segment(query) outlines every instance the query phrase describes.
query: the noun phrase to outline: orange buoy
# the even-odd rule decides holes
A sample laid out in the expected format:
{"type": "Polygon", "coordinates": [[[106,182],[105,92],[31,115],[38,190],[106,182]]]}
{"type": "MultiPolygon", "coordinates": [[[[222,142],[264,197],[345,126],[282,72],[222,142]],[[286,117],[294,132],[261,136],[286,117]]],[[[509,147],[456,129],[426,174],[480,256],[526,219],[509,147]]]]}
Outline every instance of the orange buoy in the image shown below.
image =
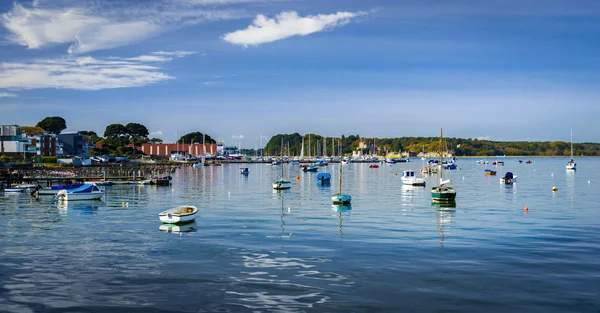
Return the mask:
{"type": "Polygon", "coordinates": [[[296,180],[300,180],[300,176],[296,176],[296,180]]]}
{"type": "Polygon", "coordinates": [[[525,206],[524,209],[524,214],[528,214],[528,206],[525,206]]]}

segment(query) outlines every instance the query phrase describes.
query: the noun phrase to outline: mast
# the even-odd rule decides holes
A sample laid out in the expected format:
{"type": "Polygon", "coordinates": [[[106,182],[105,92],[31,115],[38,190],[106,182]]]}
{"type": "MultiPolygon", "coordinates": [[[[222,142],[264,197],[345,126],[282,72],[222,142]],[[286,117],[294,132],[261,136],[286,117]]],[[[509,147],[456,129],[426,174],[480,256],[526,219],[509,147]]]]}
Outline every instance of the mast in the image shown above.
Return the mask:
{"type": "Polygon", "coordinates": [[[339,195],[343,194],[342,193],[342,171],[343,163],[341,160],[339,164],[340,165],[339,180],[339,195]]]}
{"type": "Polygon", "coordinates": [[[310,135],[309,133],[309,137],[308,140],[309,138],[308,149],[309,159],[311,156],[311,140],[310,135]]]}
{"type": "Polygon", "coordinates": [[[281,179],[283,180],[284,175],[284,171],[283,166],[284,168],[283,155],[283,135],[281,138],[281,179]]]}
{"type": "Polygon", "coordinates": [[[571,161],[573,161],[573,151],[572,136],[572,129],[570,130],[571,142],[571,161]]]}
{"type": "Polygon", "coordinates": [[[442,132],[442,128],[440,128],[440,156],[439,161],[440,171],[440,184],[442,183],[443,177],[443,166],[442,162],[443,158],[443,151],[442,132]]]}

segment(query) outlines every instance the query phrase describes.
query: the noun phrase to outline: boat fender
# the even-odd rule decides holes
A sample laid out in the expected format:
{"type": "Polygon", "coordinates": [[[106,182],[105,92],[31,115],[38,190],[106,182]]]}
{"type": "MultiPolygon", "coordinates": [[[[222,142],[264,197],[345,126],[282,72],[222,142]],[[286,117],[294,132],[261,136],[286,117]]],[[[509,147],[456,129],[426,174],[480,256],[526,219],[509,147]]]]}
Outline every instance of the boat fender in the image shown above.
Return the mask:
{"type": "Polygon", "coordinates": [[[559,189],[555,186],[553,186],[552,189],[553,192],[557,192],[558,190],[559,189]]]}

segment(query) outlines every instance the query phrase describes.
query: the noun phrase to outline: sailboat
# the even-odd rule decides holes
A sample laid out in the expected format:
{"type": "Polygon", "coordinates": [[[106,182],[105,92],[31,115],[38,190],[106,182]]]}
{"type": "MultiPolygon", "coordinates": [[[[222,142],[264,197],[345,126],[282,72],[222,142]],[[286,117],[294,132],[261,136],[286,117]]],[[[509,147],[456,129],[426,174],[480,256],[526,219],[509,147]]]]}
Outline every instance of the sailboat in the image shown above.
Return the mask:
{"type": "Polygon", "coordinates": [[[439,185],[435,186],[431,189],[432,201],[437,202],[454,202],[456,197],[456,192],[451,186],[451,180],[443,180],[443,168],[442,164],[443,152],[443,136],[442,129],[440,129],[440,149],[439,172],[439,185]]]}
{"type": "Polygon", "coordinates": [[[573,150],[572,133],[572,128],[571,131],[571,157],[569,162],[567,163],[566,168],[568,170],[576,170],[576,163],[574,162],[573,155],[573,150]]]}
{"type": "Polygon", "coordinates": [[[346,205],[351,203],[352,197],[348,195],[342,193],[342,171],[343,165],[344,164],[340,163],[339,180],[339,192],[336,194],[332,195],[332,201],[334,205],[346,205]]]}
{"type": "MultiPolygon", "coordinates": [[[[274,181],[273,185],[273,189],[276,190],[281,190],[290,189],[291,187],[291,182],[283,178],[284,176],[284,167],[285,163],[282,162],[281,167],[281,174],[278,180],[274,181]]],[[[282,135],[281,146],[281,157],[283,161],[283,137],[282,135]]]]}

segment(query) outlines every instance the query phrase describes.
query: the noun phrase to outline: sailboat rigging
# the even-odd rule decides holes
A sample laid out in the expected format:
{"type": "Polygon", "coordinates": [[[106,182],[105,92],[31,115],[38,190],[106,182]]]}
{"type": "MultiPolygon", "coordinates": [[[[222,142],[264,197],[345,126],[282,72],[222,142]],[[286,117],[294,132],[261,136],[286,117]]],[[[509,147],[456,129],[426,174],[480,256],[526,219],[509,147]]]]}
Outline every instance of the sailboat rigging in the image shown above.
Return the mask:
{"type": "MultiPolygon", "coordinates": [[[[352,199],[353,198],[349,195],[344,194],[342,193],[343,169],[342,171],[343,166],[341,162],[339,165],[340,166],[339,177],[339,192],[336,194],[332,195],[332,201],[334,205],[343,205],[350,204],[352,199]]],[[[339,146],[341,147],[341,143],[339,146]]]]}
{"type": "Polygon", "coordinates": [[[285,162],[283,162],[283,156],[284,158],[283,149],[283,137],[282,135],[281,144],[281,156],[282,160],[281,167],[281,172],[280,176],[278,180],[274,181],[273,185],[272,185],[274,190],[281,190],[290,189],[291,187],[291,182],[287,180],[284,179],[284,170],[285,162]]]}
{"type": "Polygon", "coordinates": [[[571,138],[570,148],[571,156],[570,161],[567,163],[566,168],[568,170],[576,170],[576,164],[573,158],[573,146],[572,133],[572,129],[570,130],[571,138]]]}
{"type": "Polygon", "coordinates": [[[443,157],[443,133],[441,128],[440,130],[440,144],[439,167],[439,185],[435,186],[431,189],[432,201],[437,202],[454,202],[456,197],[456,192],[451,186],[451,180],[443,180],[443,167],[442,163],[443,157]]]}

